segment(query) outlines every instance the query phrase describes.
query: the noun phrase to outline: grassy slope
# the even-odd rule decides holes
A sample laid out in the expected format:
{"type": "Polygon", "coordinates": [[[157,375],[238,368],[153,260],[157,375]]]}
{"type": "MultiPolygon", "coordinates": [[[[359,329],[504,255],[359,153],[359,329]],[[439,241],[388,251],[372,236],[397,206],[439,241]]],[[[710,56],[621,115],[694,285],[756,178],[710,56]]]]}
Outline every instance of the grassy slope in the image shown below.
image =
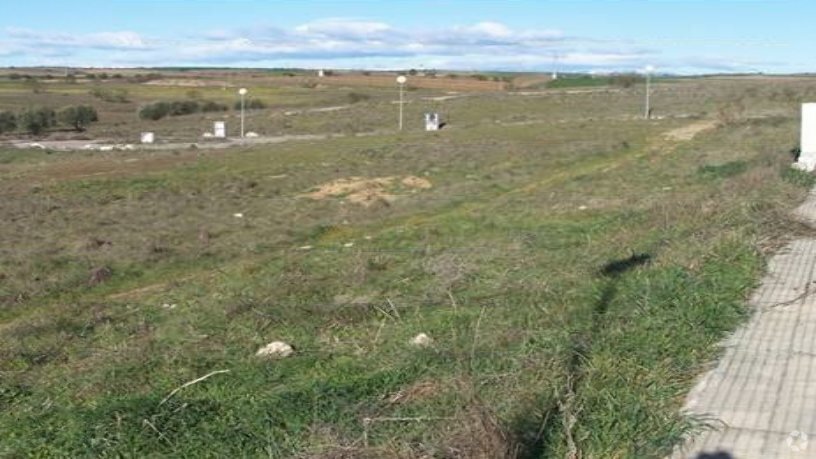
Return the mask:
{"type": "MultiPolygon", "coordinates": [[[[124,168],[120,175],[79,180],[42,171],[51,164],[56,172],[94,156],[0,153],[4,223],[0,228],[0,294],[3,306],[0,327],[0,455],[253,456],[327,455],[496,457],[510,449],[524,457],[552,457],[576,448],[586,457],[649,457],[662,455],[694,423],[677,414],[684,394],[703,364],[715,355],[715,343],[746,316],[742,300],[762,272],[761,250],[783,230],[786,211],[805,191],[785,169],[796,128],[793,116],[734,122],[686,142],[662,142],[660,133],[685,123],[667,120],[648,123],[609,119],[595,125],[589,137],[585,120],[499,127],[479,119],[496,113],[475,105],[464,126],[432,137],[413,134],[290,144],[223,153],[207,153],[161,170],[124,168]],[[435,188],[415,193],[399,188],[396,203],[363,208],[335,200],[312,202],[297,195],[337,176],[427,176],[435,188]],[[276,338],[295,344],[296,357],[272,362],[257,360],[253,351],[276,338]],[[89,268],[109,265],[114,277],[97,287],[86,286],[89,268]],[[162,405],[161,400],[180,384],[222,368],[231,370],[185,389],[162,405]],[[430,349],[412,349],[407,341],[421,331],[435,339],[430,349]],[[196,239],[202,227],[212,235],[206,245],[196,239]],[[95,249],[89,237],[112,242],[95,249]]],[[[603,108],[612,117],[631,108],[612,94],[603,108]]],[[[173,153],[121,153],[148,162],[173,153]]],[[[560,111],[559,101],[537,101],[551,110],[560,111]]],[[[766,96],[767,109],[785,110],[766,96]]]]}

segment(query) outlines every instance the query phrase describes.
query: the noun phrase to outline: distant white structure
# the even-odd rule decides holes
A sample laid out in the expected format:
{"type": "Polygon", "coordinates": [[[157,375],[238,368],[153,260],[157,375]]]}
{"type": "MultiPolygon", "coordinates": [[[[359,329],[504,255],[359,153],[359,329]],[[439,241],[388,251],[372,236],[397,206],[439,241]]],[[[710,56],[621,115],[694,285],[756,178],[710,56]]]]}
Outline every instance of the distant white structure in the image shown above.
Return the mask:
{"type": "Polygon", "coordinates": [[[813,171],[816,167],[816,103],[802,103],[800,155],[795,166],[800,169],[807,171],[813,171]]]}
{"type": "Polygon", "coordinates": [[[321,78],[325,76],[325,73],[323,69],[319,69],[317,73],[317,76],[321,78]]]}
{"type": "Polygon", "coordinates": [[[440,126],[440,118],[438,113],[424,113],[425,121],[425,131],[435,131],[439,130],[440,126]]]}
{"type": "Polygon", "coordinates": [[[223,121],[215,121],[213,127],[213,136],[216,138],[226,138],[226,123],[223,121]]]}
{"type": "Polygon", "coordinates": [[[154,143],[155,139],[155,136],[153,132],[142,132],[140,137],[142,145],[143,144],[150,144],[154,143]]]}

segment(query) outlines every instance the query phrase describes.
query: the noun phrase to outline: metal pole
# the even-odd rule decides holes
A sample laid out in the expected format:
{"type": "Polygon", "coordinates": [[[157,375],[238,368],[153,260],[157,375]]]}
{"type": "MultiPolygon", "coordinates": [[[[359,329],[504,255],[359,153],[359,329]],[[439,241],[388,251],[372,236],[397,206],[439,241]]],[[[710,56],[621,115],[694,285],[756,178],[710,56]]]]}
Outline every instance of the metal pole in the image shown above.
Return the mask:
{"type": "Polygon", "coordinates": [[[241,94],[241,133],[240,135],[243,140],[244,137],[244,110],[245,106],[244,101],[244,94],[241,94]]]}
{"type": "Polygon", "coordinates": [[[650,76],[651,74],[647,72],[646,86],[645,107],[644,118],[646,119],[650,119],[650,76]]]}
{"type": "Polygon", "coordinates": [[[403,128],[403,84],[400,84],[400,93],[399,106],[400,104],[399,111],[399,130],[402,130],[403,128]]]}

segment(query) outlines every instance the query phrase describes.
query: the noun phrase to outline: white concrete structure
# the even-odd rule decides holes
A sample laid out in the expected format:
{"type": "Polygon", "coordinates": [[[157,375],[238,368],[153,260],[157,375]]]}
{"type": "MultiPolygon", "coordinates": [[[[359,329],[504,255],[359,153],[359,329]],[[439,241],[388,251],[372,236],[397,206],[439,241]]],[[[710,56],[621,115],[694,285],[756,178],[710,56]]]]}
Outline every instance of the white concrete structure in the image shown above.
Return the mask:
{"type": "Polygon", "coordinates": [[[215,121],[214,123],[213,132],[213,136],[217,138],[225,138],[226,136],[226,125],[224,121],[215,121]]]}
{"type": "MultiPolygon", "coordinates": [[[[816,237],[796,237],[769,260],[767,272],[759,288],[752,295],[749,303],[754,312],[748,322],[722,343],[725,352],[718,364],[700,378],[694,388],[688,395],[684,412],[706,421],[709,428],[699,432],[691,432],[685,443],[676,449],[671,459],[729,458],[744,459],[816,458],[816,387],[813,380],[816,369],[816,299],[813,295],[813,287],[816,280],[816,237]]],[[[816,189],[793,214],[813,228],[816,223],[816,189]]]]}
{"type": "Polygon", "coordinates": [[[812,171],[816,168],[816,103],[802,103],[801,122],[801,132],[800,155],[795,166],[803,170],[812,171]]]}
{"type": "Polygon", "coordinates": [[[321,78],[325,76],[325,73],[323,69],[319,69],[317,73],[317,76],[321,78]]]}
{"type": "Polygon", "coordinates": [[[438,113],[425,113],[425,131],[435,131],[439,130],[440,126],[440,119],[438,113]]]}
{"type": "Polygon", "coordinates": [[[150,144],[154,143],[155,139],[154,133],[152,132],[142,132],[141,135],[141,143],[144,144],[150,144]]]}

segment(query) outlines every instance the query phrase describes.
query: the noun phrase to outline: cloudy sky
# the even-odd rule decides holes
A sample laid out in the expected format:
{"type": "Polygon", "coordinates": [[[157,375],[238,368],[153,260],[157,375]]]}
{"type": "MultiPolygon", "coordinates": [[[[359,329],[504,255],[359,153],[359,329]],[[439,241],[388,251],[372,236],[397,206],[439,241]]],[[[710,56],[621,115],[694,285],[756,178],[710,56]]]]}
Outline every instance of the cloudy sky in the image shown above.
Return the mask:
{"type": "Polygon", "coordinates": [[[434,1],[388,0],[98,0],[48,1],[30,0],[0,5],[0,66],[53,65],[111,67],[152,66],[205,66],[399,69],[403,68],[430,68],[472,70],[536,70],[629,71],[652,65],[663,72],[690,73],[731,72],[791,72],[816,71],[816,28],[809,24],[816,16],[816,2],[797,0],[663,0],[659,1],[609,0],[438,0],[434,1]]]}

